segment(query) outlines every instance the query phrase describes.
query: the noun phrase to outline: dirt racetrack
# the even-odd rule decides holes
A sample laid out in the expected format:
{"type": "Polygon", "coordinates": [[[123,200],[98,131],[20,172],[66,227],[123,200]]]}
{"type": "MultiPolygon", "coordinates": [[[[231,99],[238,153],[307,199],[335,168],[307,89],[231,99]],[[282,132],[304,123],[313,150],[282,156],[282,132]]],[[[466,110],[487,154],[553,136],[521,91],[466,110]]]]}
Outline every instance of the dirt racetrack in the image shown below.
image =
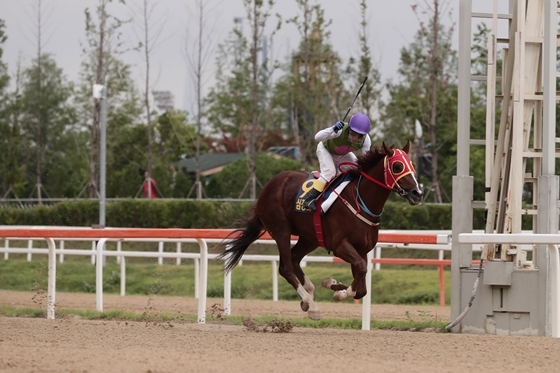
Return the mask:
{"type": "MultiPolygon", "coordinates": [[[[144,373],[177,372],[327,372],[509,372],[558,372],[560,368],[560,340],[547,337],[512,337],[419,332],[371,331],[295,328],[289,333],[269,333],[250,331],[242,326],[232,326],[213,321],[203,325],[192,323],[157,323],[110,321],[90,321],[75,317],[60,317],[55,320],[0,317],[0,372],[12,373],[39,372],[136,372],[144,373]]],[[[111,309],[167,311],[197,314],[197,300],[186,298],[162,297],[104,296],[105,311],[111,309]]],[[[233,300],[232,314],[254,316],[265,314],[288,318],[305,316],[296,301],[281,302],[233,300]]],[[[376,305],[372,307],[372,319],[436,318],[449,322],[449,309],[437,307],[399,306],[376,305]]],[[[57,308],[95,309],[95,296],[87,294],[57,294],[57,308]]],[[[349,303],[340,304],[322,303],[321,307],[324,318],[361,317],[361,305],[349,303]]],[[[37,307],[38,300],[30,293],[0,291],[0,305],[27,306],[37,307]]],[[[208,305],[221,304],[221,300],[208,299],[208,305]]]]}

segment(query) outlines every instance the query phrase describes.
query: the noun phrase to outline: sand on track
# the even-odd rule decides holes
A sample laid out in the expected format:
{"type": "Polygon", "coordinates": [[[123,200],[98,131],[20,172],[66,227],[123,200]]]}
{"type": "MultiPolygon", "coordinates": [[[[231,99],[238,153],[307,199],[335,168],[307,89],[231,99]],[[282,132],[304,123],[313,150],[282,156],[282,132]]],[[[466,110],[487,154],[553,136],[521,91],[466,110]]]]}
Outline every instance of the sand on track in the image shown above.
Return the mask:
{"type": "MultiPolygon", "coordinates": [[[[321,372],[435,372],[557,372],[560,365],[560,340],[548,337],[523,337],[373,330],[369,331],[297,328],[288,333],[270,333],[250,331],[242,326],[233,326],[214,321],[206,324],[180,322],[162,323],[86,320],[76,317],[60,317],[55,320],[0,317],[0,372],[12,373],[39,372],[138,372],[146,373],[177,372],[321,372]]],[[[117,309],[136,311],[167,311],[197,314],[197,303],[195,299],[171,297],[106,296],[104,298],[104,310],[117,309]]],[[[251,316],[266,314],[290,318],[305,316],[295,301],[284,302],[233,300],[232,314],[251,316]]],[[[437,307],[374,305],[372,309],[372,319],[385,319],[438,317],[441,321],[449,321],[449,309],[437,307]]],[[[95,296],[88,294],[57,294],[57,308],[95,309],[95,296]]],[[[324,303],[320,305],[324,318],[347,317],[361,317],[361,305],[350,303],[336,304],[324,303]]],[[[42,300],[32,300],[33,294],[1,291],[0,305],[35,306],[42,300]]],[[[208,299],[208,308],[222,300],[208,299]]]]}

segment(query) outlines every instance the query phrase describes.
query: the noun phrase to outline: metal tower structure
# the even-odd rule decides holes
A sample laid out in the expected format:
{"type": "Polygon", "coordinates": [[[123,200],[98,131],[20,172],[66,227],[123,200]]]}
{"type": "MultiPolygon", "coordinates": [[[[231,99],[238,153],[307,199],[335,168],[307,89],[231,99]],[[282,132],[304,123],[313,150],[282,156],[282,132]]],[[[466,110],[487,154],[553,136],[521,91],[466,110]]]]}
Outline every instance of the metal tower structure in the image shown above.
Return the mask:
{"type": "MultiPolygon", "coordinates": [[[[485,13],[473,11],[473,0],[461,0],[459,20],[459,81],[457,174],[453,180],[452,319],[456,318],[468,304],[478,275],[478,266],[473,266],[473,246],[458,243],[458,234],[473,232],[473,208],[483,208],[487,211],[485,233],[521,233],[523,221],[530,221],[534,233],[558,233],[558,178],[555,174],[556,142],[556,117],[557,45],[558,3],[552,0],[507,0],[493,0],[493,11],[485,13]],[[488,40],[487,76],[477,76],[471,73],[472,23],[483,18],[492,25],[488,40]],[[477,81],[486,83],[486,139],[471,139],[470,126],[470,102],[473,84],[477,81]],[[469,155],[472,146],[485,146],[485,201],[473,201],[473,178],[470,174],[469,155]],[[507,37],[499,38],[498,31],[507,28],[507,37]],[[497,9],[505,4],[509,12],[500,14],[497,9]],[[532,198],[529,202],[523,195],[528,191],[532,198]],[[501,75],[498,67],[501,63],[501,75]]],[[[549,259],[546,247],[498,244],[483,246],[481,258],[485,260],[475,300],[470,311],[452,331],[457,332],[520,335],[550,335],[549,259]]]]}

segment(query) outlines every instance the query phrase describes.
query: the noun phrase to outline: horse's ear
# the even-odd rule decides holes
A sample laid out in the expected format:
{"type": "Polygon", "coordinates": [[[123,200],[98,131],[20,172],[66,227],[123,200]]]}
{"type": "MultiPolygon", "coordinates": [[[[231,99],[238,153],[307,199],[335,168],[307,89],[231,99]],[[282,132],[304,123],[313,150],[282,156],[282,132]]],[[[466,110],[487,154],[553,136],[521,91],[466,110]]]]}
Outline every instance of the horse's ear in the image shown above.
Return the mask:
{"type": "Polygon", "coordinates": [[[408,154],[410,149],[410,142],[408,139],[407,142],[403,148],[402,150],[406,153],[408,154]]]}
{"type": "Polygon", "coordinates": [[[390,147],[383,141],[382,144],[383,149],[386,155],[392,156],[394,152],[392,148],[390,147]]]}

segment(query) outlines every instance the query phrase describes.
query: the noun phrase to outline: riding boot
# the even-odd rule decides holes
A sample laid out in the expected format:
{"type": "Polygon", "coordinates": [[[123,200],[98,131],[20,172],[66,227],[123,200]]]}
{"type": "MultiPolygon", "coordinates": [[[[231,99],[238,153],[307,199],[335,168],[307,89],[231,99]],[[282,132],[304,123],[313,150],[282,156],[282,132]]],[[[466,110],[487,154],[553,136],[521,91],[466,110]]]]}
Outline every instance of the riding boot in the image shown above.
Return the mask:
{"type": "Polygon", "coordinates": [[[314,188],[312,188],[304,197],[303,207],[305,208],[309,208],[312,212],[316,210],[316,200],[322,192],[314,188]]]}

